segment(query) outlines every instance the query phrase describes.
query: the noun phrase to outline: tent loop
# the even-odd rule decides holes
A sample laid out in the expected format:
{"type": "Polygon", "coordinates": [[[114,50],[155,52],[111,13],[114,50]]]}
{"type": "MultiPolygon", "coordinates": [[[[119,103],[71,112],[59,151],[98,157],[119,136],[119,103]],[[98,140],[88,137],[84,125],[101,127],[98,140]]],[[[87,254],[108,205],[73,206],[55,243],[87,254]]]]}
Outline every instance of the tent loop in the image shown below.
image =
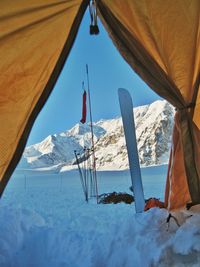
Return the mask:
{"type": "Polygon", "coordinates": [[[97,5],[95,0],[92,0],[89,4],[89,9],[91,21],[90,28],[90,33],[91,35],[95,35],[99,34],[99,29],[97,23],[97,5]]]}
{"type": "Polygon", "coordinates": [[[170,224],[170,219],[173,218],[174,220],[174,221],[179,228],[181,226],[179,222],[178,221],[178,220],[175,216],[170,213],[169,214],[166,220],[167,226],[167,232],[169,230],[170,224]]]}

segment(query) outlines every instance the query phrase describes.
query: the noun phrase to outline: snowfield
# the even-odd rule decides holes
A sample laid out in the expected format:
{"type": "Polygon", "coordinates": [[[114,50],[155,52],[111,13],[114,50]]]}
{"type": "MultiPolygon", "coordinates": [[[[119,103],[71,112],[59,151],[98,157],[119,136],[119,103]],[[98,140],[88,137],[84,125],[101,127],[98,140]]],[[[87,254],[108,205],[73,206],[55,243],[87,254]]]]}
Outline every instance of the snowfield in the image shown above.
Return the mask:
{"type": "MultiPolygon", "coordinates": [[[[15,173],[6,189],[0,203],[0,267],[7,267],[130,267],[135,266],[139,267],[168,266],[180,267],[185,266],[199,266],[200,258],[200,215],[198,206],[189,211],[178,211],[173,214],[177,218],[180,228],[172,217],[169,226],[166,222],[168,210],[155,208],[141,214],[134,214],[134,204],[129,205],[121,204],[97,205],[93,198],[88,204],[84,201],[77,170],[60,174],[29,172],[15,173]]],[[[142,169],[145,197],[154,196],[163,198],[164,192],[166,166],[142,169]]],[[[128,172],[98,172],[100,193],[119,191],[129,193],[130,179],[128,172]]]]}

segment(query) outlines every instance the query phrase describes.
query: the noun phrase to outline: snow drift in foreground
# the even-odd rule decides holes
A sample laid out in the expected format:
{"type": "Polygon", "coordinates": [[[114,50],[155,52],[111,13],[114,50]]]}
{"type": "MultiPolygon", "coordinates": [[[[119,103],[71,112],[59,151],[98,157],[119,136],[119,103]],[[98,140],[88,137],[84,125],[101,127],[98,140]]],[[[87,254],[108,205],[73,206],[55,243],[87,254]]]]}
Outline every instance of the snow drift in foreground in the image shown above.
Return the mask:
{"type": "MultiPolygon", "coordinates": [[[[121,204],[97,205],[92,198],[88,204],[84,202],[79,179],[77,172],[51,175],[47,173],[41,177],[33,173],[12,177],[0,201],[0,267],[134,267],[168,267],[199,266],[200,258],[200,215],[199,210],[183,211],[174,214],[181,226],[177,225],[172,217],[168,228],[166,221],[168,214],[167,210],[154,208],[137,216],[134,212],[134,204],[129,205],[121,204]]],[[[163,199],[164,194],[165,176],[167,168],[163,167],[146,168],[142,169],[145,198],[153,196],[163,199]]],[[[100,193],[116,191],[124,192],[130,188],[130,174],[123,172],[107,172],[105,173],[98,173],[100,193]]]]}
{"type": "Polygon", "coordinates": [[[136,266],[140,267],[159,266],[174,266],[178,267],[185,266],[199,266],[200,258],[200,215],[192,211],[188,214],[180,213],[174,213],[182,224],[179,228],[172,219],[168,230],[167,228],[166,219],[168,215],[167,210],[154,208],[145,213],[137,215],[133,215],[132,207],[121,204],[107,207],[99,206],[88,207],[84,212],[80,209],[75,212],[72,210],[66,211],[65,218],[65,224],[57,227],[52,227],[50,222],[39,214],[23,208],[17,209],[6,206],[0,208],[0,223],[1,227],[0,238],[0,267],[21,267],[25,266],[36,267],[78,267],[82,266],[87,267],[123,267],[136,266]]]}

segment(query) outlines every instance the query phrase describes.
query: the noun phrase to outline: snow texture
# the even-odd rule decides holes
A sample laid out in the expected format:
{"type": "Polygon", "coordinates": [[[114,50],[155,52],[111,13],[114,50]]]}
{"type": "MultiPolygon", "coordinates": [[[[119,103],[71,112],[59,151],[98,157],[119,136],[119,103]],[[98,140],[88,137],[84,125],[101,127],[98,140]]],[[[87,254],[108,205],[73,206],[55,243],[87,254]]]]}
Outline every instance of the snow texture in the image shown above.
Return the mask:
{"type": "MultiPolygon", "coordinates": [[[[80,185],[77,174],[69,172],[62,176],[58,173],[56,177],[48,175],[37,176],[33,174],[28,175],[26,183],[23,176],[13,177],[0,202],[0,267],[7,267],[114,267],[130,267],[134,266],[143,267],[168,267],[199,266],[200,258],[200,206],[193,207],[190,211],[176,211],[172,214],[178,219],[180,227],[171,218],[169,226],[166,222],[168,211],[163,209],[154,208],[144,213],[134,214],[134,205],[118,204],[98,205],[91,199],[87,205],[81,196],[80,185]]],[[[107,175],[102,183],[103,191],[117,187],[123,190],[128,186],[130,181],[118,175],[107,172],[107,175]]],[[[152,191],[154,180],[147,176],[148,184],[147,190],[150,194],[157,193],[152,191]]],[[[158,189],[162,187],[161,179],[157,179],[158,189]]]]}
{"type": "MultiPolygon", "coordinates": [[[[141,166],[148,166],[164,164],[168,163],[169,154],[171,142],[171,137],[173,124],[174,110],[172,106],[166,101],[159,100],[149,105],[135,108],[134,111],[138,149],[141,166]]],[[[73,128],[65,132],[48,136],[47,138],[40,143],[27,147],[17,168],[24,169],[36,169],[47,168],[52,169],[52,166],[59,171],[63,171],[77,167],[73,165],[75,162],[74,150],[82,153],[84,147],[91,148],[91,141],[90,126],[89,125],[76,124],[73,128]]],[[[123,128],[121,118],[115,118],[117,119],[103,120],[94,123],[94,132],[95,152],[97,160],[96,164],[98,170],[121,170],[129,168],[123,128]]]]}

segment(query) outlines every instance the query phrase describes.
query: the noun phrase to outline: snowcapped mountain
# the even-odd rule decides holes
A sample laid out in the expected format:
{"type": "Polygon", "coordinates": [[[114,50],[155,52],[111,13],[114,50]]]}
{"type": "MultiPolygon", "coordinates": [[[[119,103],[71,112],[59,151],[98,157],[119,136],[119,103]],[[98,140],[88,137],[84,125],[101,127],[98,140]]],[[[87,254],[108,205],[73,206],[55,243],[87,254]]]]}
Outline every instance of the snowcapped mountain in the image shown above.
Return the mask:
{"type": "MultiPolygon", "coordinates": [[[[148,105],[134,108],[134,113],[140,162],[142,166],[146,166],[162,164],[168,162],[169,153],[171,140],[171,136],[173,124],[174,108],[165,100],[160,100],[148,105]]],[[[58,134],[50,135],[40,143],[26,147],[22,158],[17,168],[49,168],[63,170],[71,168],[75,162],[74,149],[78,152],[82,153],[84,147],[90,147],[91,141],[90,126],[88,125],[76,124],[73,128],[65,132],[58,134]]],[[[128,161],[122,122],[121,118],[115,118],[117,119],[103,120],[94,123],[94,131],[95,153],[97,160],[97,169],[101,170],[110,169],[124,169],[128,168],[128,161]]]]}
{"type": "MultiPolygon", "coordinates": [[[[137,141],[140,163],[143,166],[159,165],[160,164],[168,163],[169,154],[170,150],[172,129],[173,125],[174,109],[168,102],[163,100],[164,101],[157,101],[149,105],[134,108],[134,114],[136,130],[137,141]]],[[[99,122],[98,123],[102,128],[106,129],[106,134],[100,137],[96,145],[97,167],[101,169],[113,169],[113,167],[117,169],[124,169],[128,168],[128,160],[121,118],[99,122]]]]}

